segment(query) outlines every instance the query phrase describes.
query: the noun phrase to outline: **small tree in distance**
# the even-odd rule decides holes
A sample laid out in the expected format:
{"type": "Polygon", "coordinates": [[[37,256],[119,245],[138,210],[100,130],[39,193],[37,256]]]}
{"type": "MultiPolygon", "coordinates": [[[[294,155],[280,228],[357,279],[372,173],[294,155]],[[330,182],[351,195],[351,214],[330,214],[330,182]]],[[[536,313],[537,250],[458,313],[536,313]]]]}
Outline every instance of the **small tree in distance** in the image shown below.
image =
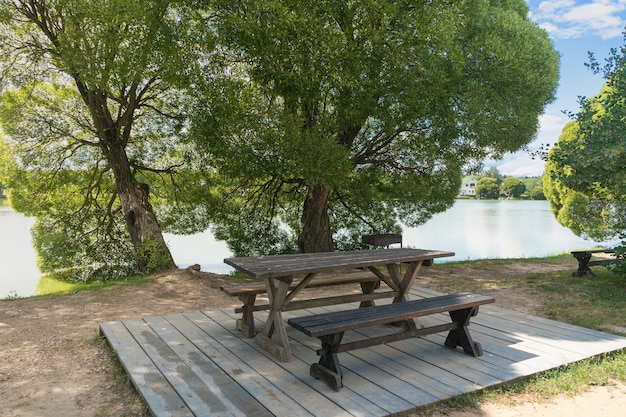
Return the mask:
{"type": "Polygon", "coordinates": [[[485,199],[497,199],[499,195],[500,188],[498,182],[496,178],[488,177],[482,177],[478,182],[476,186],[476,194],[478,198],[485,199]]]}
{"type": "Polygon", "coordinates": [[[501,187],[501,191],[510,197],[518,198],[526,191],[526,187],[523,181],[518,178],[512,177],[507,177],[503,182],[501,187]]]}

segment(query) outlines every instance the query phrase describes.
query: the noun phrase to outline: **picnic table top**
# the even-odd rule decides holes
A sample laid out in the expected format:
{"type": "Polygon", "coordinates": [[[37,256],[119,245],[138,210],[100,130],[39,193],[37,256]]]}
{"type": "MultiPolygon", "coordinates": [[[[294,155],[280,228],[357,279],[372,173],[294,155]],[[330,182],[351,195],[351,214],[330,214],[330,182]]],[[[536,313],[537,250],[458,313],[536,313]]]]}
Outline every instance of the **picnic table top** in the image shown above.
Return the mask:
{"type": "Polygon", "coordinates": [[[366,250],[279,255],[225,258],[225,263],[256,278],[276,278],[316,272],[326,272],[340,269],[357,268],[398,263],[416,262],[444,257],[454,256],[454,252],[447,251],[401,248],[392,249],[366,250]]]}

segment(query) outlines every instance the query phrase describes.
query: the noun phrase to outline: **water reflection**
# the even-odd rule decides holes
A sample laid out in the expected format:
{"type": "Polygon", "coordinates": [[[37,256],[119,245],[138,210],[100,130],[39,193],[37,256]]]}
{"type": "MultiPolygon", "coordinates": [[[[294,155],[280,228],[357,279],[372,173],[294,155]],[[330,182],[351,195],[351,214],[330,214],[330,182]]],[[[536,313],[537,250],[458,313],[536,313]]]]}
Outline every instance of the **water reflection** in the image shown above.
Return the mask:
{"type": "MultiPolygon", "coordinates": [[[[437,262],[472,259],[497,258],[537,257],[561,253],[575,249],[593,246],[593,242],[578,238],[568,229],[561,226],[555,221],[546,201],[490,201],[460,200],[448,211],[434,216],[430,221],[418,228],[405,228],[403,235],[404,246],[409,247],[448,250],[456,252],[454,257],[442,259],[437,262]]],[[[30,229],[35,221],[15,212],[6,204],[6,200],[0,200],[0,299],[12,295],[27,296],[49,291],[51,283],[40,281],[41,275],[36,266],[36,254],[30,243],[30,229]]],[[[187,236],[164,234],[177,266],[182,268],[199,263],[203,271],[228,274],[233,269],[223,263],[223,259],[232,256],[225,243],[216,241],[210,231],[187,236]]]]}
{"type": "Polygon", "coordinates": [[[566,252],[576,248],[583,248],[595,245],[596,243],[579,238],[568,229],[558,224],[550,211],[547,201],[492,201],[458,200],[453,207],[444,213],[437,214],[426,224],[414,229],[405,229],[403,240],[407,242],[407,246],[455,251],[456,255],[450,258],[445,258],[445,262],[471,259],[539,257],[566,252]]]}

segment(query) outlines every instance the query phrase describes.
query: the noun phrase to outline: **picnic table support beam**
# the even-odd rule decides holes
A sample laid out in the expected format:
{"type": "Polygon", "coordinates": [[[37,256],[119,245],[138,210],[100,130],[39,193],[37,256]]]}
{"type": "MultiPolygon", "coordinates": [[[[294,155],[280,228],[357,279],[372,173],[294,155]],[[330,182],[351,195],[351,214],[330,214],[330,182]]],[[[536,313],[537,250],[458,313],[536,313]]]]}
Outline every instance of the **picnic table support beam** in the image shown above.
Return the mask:
{"type": "Polygon", "coordinates": [[[242,301],[243,305],[242,310],[242,318],[236,320],[236,328],[241,331],[246,337],[250,338],[255,336],[256,332],[253,313],[254,311],[254,306],[256,298],[256,294],[252,293],[253,294],[242,294],[237,297],[242,301]]]}
{"type": "Polygon", "coordinates": [[[292,356],[287,335],[286,329],[283,323],[282,311],[284,302],[290,287],[291,279],[280,280],[268,279],[266,282],[268,296],[270,303],[270,310],[262,334],[257,334],[255,341],[260,346],[269,352],[283,362],[288,362],[292,360],[292,356]],[[272,340],[272,336],[276,329],[277,343],[272,340]],[[274,282],[278,280],[278,285],[274,282]]]}
{"type": "MultiPolygon", "coordinates": [[[[387,268],[390,276],[393,281],[400,290],[400,294],[394,298],[392,302],[395,303],[408,301],[408,297],[407,295],[424,261],[419,261],[415,262],[411,262],[402,277],[401,272],[397,264],[387,264],[387,268]]],[[[415,331],[419,326],[414,318],[399,322],[391,323],[392,326],[399,327],[405,330],[415,331]]],[[[420,323],[419,327],[423,327],[420,323]]]]}

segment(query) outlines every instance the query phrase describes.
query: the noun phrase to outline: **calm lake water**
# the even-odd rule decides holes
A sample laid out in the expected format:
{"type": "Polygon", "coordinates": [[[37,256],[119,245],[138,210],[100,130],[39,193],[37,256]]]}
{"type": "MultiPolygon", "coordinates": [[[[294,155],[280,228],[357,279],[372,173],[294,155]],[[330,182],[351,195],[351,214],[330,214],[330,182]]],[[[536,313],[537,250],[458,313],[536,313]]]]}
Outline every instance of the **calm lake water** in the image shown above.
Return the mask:
{"type": "MultiPolygon", "coordinates": [[[[474,259],[540,257],[593,246],[594,242],[583,240],[556,222],[546,201],[498,201],[458,200],[452,208],[435,216],[427,223],[417,228],[406,228],[403,233],[403,243],[405,247],[447,250],[456,252],[455,257],[442,259],[437,262],[474,259]]],[[[24,297],[42,293],[41,275],[36,265],[36,254],[31,244],[30,233],[34,220],[13,211],[4,200],[0,199],[0,299],[10,295],[24,297]]],[[[202,270],[218,273],[229,273],[233,269],[223,263],[223,259],[232,256],[225,243],[216,241],[209,231],[189,236],[165,235],[177,265],[183,268],[193,264],[201,264],[202,270]]]]}

